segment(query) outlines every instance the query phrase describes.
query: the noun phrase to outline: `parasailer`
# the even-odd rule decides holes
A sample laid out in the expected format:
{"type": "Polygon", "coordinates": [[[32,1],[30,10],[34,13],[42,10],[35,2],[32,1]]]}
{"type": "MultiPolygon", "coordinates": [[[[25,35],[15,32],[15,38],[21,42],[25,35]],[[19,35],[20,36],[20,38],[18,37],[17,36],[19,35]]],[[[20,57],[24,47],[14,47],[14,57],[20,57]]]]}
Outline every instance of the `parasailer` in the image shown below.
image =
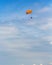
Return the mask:
{"type": "MultiPolygon", "coordinates": [[[[26,10],[26,14],[32,14],[32,10],[26,10]]],[[[31,17],[30,17],[31,19],[33,18],[31,17]]]]}

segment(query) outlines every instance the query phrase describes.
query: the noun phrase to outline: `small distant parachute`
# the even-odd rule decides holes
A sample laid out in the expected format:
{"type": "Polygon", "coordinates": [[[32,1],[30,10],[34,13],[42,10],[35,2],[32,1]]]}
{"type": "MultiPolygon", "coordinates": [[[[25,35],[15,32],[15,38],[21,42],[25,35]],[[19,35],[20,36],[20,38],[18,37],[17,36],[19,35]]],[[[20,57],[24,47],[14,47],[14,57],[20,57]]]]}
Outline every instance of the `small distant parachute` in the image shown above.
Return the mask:
{"type": "MultiPolygon", "coordinates": [[[[32,14],[32,10],[26,10],[26,14],[32,14]]],[[[30,17],[31,19],[33,18],[31,17],[30,17]]]]}
{"type": "Polygon", "coordinates": [[[32,12],[32,10],[26,10],[26,14],[31,14],[32,12]]]}

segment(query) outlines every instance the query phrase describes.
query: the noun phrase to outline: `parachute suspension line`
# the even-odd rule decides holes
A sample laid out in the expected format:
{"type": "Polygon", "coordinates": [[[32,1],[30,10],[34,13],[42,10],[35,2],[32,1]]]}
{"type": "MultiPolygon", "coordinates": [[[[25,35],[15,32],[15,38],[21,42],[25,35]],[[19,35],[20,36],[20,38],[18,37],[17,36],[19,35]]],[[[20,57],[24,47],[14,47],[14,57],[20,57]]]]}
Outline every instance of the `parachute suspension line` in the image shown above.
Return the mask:
{"type": "Polygon", "coordinates": [[[26,10],[26,14],[29,15],[30,15],[30,19],[32,19],[32,10],[26,10]]]}

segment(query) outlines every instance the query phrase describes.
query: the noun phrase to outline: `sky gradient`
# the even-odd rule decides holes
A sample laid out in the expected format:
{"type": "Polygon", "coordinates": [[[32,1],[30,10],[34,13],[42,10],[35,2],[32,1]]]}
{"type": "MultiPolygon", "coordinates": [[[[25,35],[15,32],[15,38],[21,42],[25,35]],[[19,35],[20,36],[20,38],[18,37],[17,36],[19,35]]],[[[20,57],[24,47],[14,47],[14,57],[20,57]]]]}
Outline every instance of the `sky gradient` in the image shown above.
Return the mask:
{"type": "Polygon", "coordinates": [[[22,65],[20,64],[29,65],[33,65],[35,63],[37,65],[39,65],[41,63],[44,65],[52,65],[52,0],[0,0],[0,65],[22,65]],[[26,10],[28,9],[32,9],[33,13],[32,11],[32,15],[27,15],[26,14],[26,10]],[[30,19],[31,16],[34,18],[30,19]]]}

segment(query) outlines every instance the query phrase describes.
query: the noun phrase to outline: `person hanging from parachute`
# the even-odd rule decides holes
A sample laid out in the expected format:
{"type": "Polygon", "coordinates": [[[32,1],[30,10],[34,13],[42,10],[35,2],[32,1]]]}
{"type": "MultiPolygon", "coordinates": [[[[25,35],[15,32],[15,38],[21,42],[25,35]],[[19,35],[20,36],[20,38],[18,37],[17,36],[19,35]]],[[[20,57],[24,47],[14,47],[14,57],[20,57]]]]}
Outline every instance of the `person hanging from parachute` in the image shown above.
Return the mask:
{"type": "MultiPolygon", "coordinates": [[[[26,13],[27,15],[32,14],[32,10],[26,10],[26,13]]],[[[32,15],[30,18],[32,19],[32,15]]]]}

